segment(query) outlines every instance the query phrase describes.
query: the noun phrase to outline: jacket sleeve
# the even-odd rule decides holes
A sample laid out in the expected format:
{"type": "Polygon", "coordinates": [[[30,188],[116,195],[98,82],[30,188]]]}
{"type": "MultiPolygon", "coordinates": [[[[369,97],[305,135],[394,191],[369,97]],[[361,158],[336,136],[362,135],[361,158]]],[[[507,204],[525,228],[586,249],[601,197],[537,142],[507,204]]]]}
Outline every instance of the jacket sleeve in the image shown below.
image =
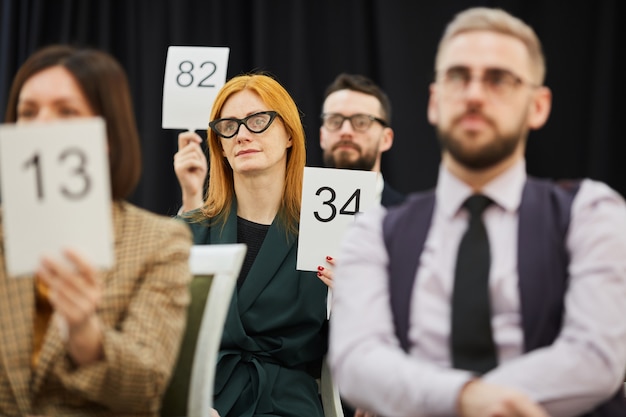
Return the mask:
{"type": "Polygon", "coordinates": [[[83,399],[106,406],[112,411],[128,413],[137,412],[157,412],[176,360],[185,326],[186,311],[189,301],[188,286],[191,277],[188,265],[188,259],[191,240],[188,227],[178,220],[152,218],[137,225],[132,224],[122,237],[116,237],[116,265],[114,270],[105,275],[103,302],[98,312],[104,327],[103,360],[87,366],[76,368],[67,355],[55,364],[54,372],[66,388],[83,399]]]}

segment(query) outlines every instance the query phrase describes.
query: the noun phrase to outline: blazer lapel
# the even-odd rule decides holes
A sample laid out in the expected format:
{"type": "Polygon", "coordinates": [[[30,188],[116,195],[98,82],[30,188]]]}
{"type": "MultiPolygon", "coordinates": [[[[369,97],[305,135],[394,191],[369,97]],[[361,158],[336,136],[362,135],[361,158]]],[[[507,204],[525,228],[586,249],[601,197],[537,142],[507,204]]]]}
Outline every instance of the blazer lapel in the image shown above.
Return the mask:
{"type": "Polygon", "coordinates": [[[6,268],[0,258],[0,294],[5,294],[0,303],[0,358],[2,365],[6,370],[6,375],[15,396],[21,414],[29,413],[30,394],[29,390],[31,375],[31,362],[34,302],[34,287],[33,278],[10,278],[6,276],[6,268]]]}
{"type": "Polygon", "coordinates": [[[218,224],[211,225],[210,230],[210,244],[232,244],[237,243],[237,207],[235,202],[233,202],[233,206],[225,224],[224,225],[218,224]]]}
{"type": "Polygon", "coordinates": [[[239,311],[241,315],[251,307],[258,296],[262,293],[264,289],[277,273],[289,253],[294,247],[296,239],[293,235],[288,242],[286,230],[278,225],[278,219],[276,218],[270,227],[254,262],[239,292],[239,311]]]}
{"type": "MultiPolygon", "coordinates": [[[[240,315],[248,310],[265,287],[278,271],[285,258],[294,247],[296,239],[293,235],[288,242],[286,232],[279,224],[276,217],[269,229],[258,254],[240,290],[235,292],[233,300],[237,305],[240,315]]],[[[230,213],[225,225],[212,225],[210,229],[210,244],[228,244],[237,243],[237,205],[234,201],[230,213]]]]}

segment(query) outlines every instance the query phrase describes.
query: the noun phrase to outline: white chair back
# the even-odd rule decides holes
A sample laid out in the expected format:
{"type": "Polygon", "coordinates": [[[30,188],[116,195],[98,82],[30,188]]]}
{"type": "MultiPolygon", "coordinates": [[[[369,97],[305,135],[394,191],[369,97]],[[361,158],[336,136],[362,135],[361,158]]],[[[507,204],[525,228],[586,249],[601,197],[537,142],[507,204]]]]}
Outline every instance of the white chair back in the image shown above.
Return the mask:
{"type": "Polygon", "coordinates": [[[332,378],[331,372],[325,356],[324,358],[321,371],[320,388],[320,394],[322,399],[324,414],[325,417],[344,417],[343,410],[338,389],[332,378]]]}
{"type": "Polygon", "coordinates": [[[191,250],[189,263],[191,271],[194,276],[212,275],[213,277],[199,331],[193,362],[188,403],[188,417],[209,417],[212,404],[216,363],[225,321],[233,293],[246,251],[246,244],[222,244],[220,245],[194,245],[191,250]]]}

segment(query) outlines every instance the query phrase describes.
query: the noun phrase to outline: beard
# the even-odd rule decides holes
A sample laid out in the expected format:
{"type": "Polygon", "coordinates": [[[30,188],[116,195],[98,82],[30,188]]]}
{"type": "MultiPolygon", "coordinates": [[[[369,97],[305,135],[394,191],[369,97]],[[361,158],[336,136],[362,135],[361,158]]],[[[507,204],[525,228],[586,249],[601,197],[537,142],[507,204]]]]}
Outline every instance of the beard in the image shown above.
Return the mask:
{"type": "Polygon", "coordinates": [[[350,141],[341,141],[337,143],[329,150],[324,151],[323,158],[325,167],[334,168],[371,171],[375,165],[377,156],[375,152],[363,152],[362,147],[355,143],[350,141]],[[344,147],[347,146],[351,147],[359,153],[359,157],[355,159],[351,159],[352,153],[344,150],[336,151],[337,147],[344,147]]]}
{"type": "MultiPolygon", "coordinates": [[[[511,133],[503,135],[496,133],[490,142],[477,149],[471,149],[466,146],[463,139],[453,134],[452,129],[444,130],[437,126],[437,134],[441,148],[452,156],[453,159],[466,168],[477,171],[487,169],[492,167],[511,156],[516,150],[521,141],[526,137],[527,132],[521,125],[511,133]]],[[[489,118],[483,116],[491,126],[495,126],[489,118]]],[[[462,116],[452,124],[453,127],[462,116]]]]}

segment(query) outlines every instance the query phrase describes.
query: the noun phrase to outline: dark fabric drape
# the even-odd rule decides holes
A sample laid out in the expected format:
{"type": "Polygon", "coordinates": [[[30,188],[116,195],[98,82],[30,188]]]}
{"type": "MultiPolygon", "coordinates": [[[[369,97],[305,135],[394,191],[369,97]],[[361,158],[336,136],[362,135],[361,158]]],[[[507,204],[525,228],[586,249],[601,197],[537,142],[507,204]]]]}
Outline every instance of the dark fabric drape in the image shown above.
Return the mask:
{"type": "Polygon", "coordinates": [[[433,130],[426,120],[426,107],[437,42],[447,21],[458,11],[471,5],[502,7],[530,23],[542,39],[548,65],[547,84],[554,92],[553,112],[545,128],[530,134],[527,156],[528,169],[532,175],[557,178],[586,176],[605,181],[626,196],[626,166],[621,159],[626,153],[626,139],[623,132],[625,81],[626,28],[618,23],[626,19],[626,3],[618,0],[551,2],[540,0],[480,1],[452,0],[433,2],[387,0],[0,0],[0,111],[3,116],[11,80],[18,66],[36,49],[44,45],[61,42],[104,49],[118,58],[128,72],[143,146],[144,168],[142,180],[131,200],[141,206],[163,214],[174,214],[180,203],[179,190],[173,170],[177,131],[161,129],[162,88],[166,53],[168,45],[230,46],[228,77],[253,70],[271,71],[292,94],[302,111],[308,140],[308,165],[320,167],[322,160],[318,142],[319,116],[324,88],[340,71],[362,73],[374,79],[388,92],[393,104],[393,126],[396,132],[394,147],[383,156],[384,178],[402,192],[421,190],[435,185],[440,152],[433,130]]]}

